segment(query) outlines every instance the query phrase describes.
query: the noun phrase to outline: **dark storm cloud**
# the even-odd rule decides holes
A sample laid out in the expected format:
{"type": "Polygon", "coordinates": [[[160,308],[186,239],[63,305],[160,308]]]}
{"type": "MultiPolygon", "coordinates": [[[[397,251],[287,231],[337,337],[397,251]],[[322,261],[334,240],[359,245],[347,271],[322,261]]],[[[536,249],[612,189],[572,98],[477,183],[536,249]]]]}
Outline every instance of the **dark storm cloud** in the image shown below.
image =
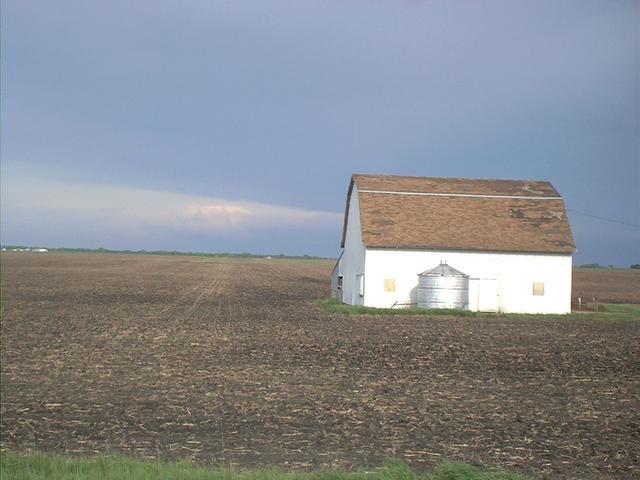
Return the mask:
{"type": "MultiPolygon", "coordinates": [[[[639,8],[637,2],[377,2],[357,1],[199,2],[6,2],[3,6],[2,132],[3,182],[11,182],[11,166],[73,184],[140,189],[322,212],[341,213],[349,175],[353,172],[393,173],[419,175],[549,179],[562,192],[570,209],[640,225],[638,190],[640,154],[639,8]]],[[[637,261],[638,229],[621,229],[589,217],[570,214],[579,250],[577,260],[624,264],[637,261]]],[[[254,251],[273,250],[334,254],[338,243],[339,219],[310,242],[308,235],[275,227],[269,235],[226,242],[254,251]]],[[[52,233],[36,208],[21,212],[21,225],[6,222],[3,200],[3,242],[20,242],[37,236],[45,244],[52,233]]],[[[211,249],[211,241],[195,234],[178,236],[174,247],[211,249]]],[[[104,245],[112,245],[121,234],[101,230],[104,245]]],[[[63,244],[67,238],[57,232],[56,241],[63,244]]]]}

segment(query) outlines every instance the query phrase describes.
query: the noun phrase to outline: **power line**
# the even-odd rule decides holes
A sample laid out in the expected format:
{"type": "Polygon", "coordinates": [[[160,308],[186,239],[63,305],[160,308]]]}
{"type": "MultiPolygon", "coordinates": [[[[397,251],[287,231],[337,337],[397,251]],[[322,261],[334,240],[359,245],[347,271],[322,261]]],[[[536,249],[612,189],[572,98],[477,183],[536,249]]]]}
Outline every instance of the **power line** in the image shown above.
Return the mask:
{"type": "Polygon", "coordinates": [[[630,223],[609,218],[598,216],[575,210],[571,209],[566,209],[570,212],[596,219],[603,221],[619,224],[633,227],[638,228],[640,228],[640,224],[634,224],[630,223]]]}

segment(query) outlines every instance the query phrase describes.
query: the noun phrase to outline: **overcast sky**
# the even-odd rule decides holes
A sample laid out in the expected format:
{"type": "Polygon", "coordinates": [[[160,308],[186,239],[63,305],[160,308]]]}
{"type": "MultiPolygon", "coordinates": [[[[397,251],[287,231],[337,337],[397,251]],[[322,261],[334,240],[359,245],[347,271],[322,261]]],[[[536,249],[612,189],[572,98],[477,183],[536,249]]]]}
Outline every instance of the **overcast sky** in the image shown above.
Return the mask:
{"type": "Polygon", "coordinates": [[[347,185],[352,172],[550,180],[565,198],[578,250],[575,262],[626,265],[640,262],[640,1],[414,1],[408,0],[110,1],[106,2],[3,0],[2,9],[2,243],[58,246],[337,255],[347,185]]]}

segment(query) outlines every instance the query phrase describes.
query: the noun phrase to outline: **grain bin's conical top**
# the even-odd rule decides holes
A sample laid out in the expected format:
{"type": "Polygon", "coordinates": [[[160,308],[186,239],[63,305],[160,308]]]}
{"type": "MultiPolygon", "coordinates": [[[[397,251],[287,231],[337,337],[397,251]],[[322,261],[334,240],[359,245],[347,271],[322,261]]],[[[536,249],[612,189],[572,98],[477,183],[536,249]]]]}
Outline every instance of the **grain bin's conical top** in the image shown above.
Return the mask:
{"type": "Polygon", "coordinates": [[[441,263],[441,264],[431,269],[426,271],[419,274],[420,276],[437,277],[441,276],[450,277],[457,277],[468,278],[469,276],[452,267],[445,263],[441,263]]]}

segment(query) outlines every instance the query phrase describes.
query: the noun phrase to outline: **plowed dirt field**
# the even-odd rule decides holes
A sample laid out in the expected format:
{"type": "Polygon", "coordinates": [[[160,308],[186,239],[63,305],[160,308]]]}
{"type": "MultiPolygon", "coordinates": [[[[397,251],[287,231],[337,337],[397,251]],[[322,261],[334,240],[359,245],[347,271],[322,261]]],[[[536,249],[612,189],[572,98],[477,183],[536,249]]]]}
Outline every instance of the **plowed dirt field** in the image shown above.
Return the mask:
{"type": "Polygon", "coordinates": [[[76,454],[121,453],[142,457],[185,458],[218,465],[262,466],[269,465],[307,469],[334,466],[378,465],[390,457],[403,458],[419,470],[445,459],[512,468],[544,478],[626,478],[640,474],[640,321],[602,321],[560,318],[353,316],[326,313],[314,302],[327,296],[331,261],[233,260],[177,256],[37,253],[2,253],[2,448],[76,454]]]}
{"type": "Polygon", "coordinates": [[[625,269],[591,268],[575,268],[573,271],[573,296],[574,304],[580,296],[585,302],[591,302],[593,296],[596,296],[600,302],[609,303],[625,303],[640,304],[640,270],[625,269]]]}

